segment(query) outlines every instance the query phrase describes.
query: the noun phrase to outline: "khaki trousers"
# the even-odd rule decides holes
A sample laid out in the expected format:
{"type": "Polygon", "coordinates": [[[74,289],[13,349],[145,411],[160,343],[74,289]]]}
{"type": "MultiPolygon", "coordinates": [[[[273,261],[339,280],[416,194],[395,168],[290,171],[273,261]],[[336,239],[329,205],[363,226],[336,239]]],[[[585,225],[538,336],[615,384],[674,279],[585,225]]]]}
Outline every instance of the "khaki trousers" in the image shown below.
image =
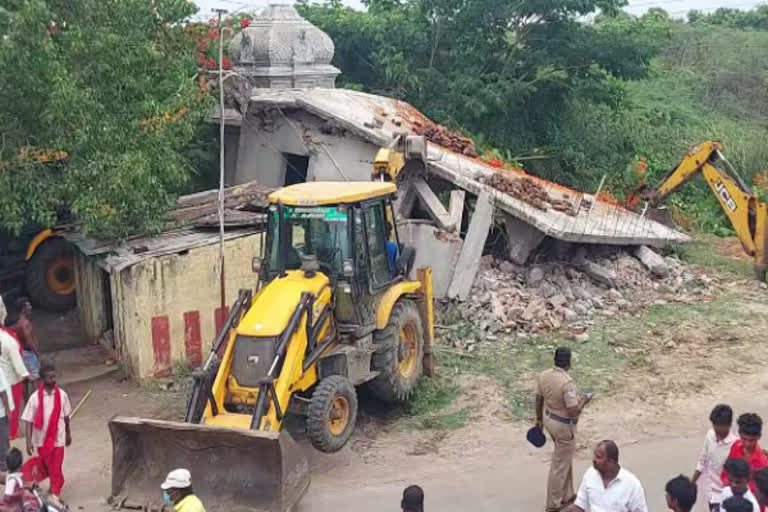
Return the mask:
{"type": "Polygon", "coordinates": [[[573,485],[572,465],[575,449],[575,436],[576,426],[562,423],[544,416],[544,427],[553,440],[554,448],[547,485],[546,512],[558,512],[564,507],[572,502],[575,497],[573,485]]]}

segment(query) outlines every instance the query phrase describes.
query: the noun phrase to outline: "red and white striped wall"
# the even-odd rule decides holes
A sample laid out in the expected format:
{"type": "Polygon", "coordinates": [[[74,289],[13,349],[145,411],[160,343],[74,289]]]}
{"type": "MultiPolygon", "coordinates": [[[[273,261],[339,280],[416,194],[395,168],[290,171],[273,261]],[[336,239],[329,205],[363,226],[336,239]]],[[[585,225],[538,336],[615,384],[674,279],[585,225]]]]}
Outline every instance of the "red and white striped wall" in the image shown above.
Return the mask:
{"type": "MultiPolygon", "coordinates": [[[[201,365],[203,361],[201,327],[201,314],[199,310],[183,312],[184,333],[171,332],[168,314],[151,317],[151,332],[154,361],[154,367],[153,376],[157,378],[163,378],[171,376],[173,372],[173,354],[183,354],[182,363],[189,368],[195,368],[201,365]],[[183,351],[179,348],[183,342],[183,351]]],[[[216,333],[220,331],[226,320],[229,313],[228,307],[219,307],[212,311],[216,333]]]]}

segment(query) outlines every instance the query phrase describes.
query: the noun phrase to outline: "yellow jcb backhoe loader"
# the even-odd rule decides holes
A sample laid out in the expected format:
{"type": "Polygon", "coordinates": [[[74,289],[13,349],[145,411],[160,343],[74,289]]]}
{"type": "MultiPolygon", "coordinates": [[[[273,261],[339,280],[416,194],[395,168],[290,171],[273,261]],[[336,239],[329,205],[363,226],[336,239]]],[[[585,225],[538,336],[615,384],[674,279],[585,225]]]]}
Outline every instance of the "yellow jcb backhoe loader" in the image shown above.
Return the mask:
{"type": "Polygon", "coordinates": [[[692,148],[677,166],[668,173],[655,188],[643,191],[641,195],[652,206],[658,203],[689,180],[700,173],[715,195],[721,207],[735,230],[745,252],[754,258],[754,266],[757,279],[764,281],[768,267],[768,205],[757,197],[721,152],[725,147],[719,142],[707,141],[692,148]]]}
{"type": "Polygon", "coordinates": [[[161,510],[159,484],[168,471],[182,466],[192,470],[195,491],[212,510],[247,510],[286,511],[295,504],[309,485],[309,465],[302,450],[282,428],[287,412],[306,415],[306,435],[313,446],[322,452],[336,452],[346,444],[354,428],[358,405],[355,387],[364,384],[380,399],[390,402],[406,399],[422,374],[431,372],[431,347],[434,329],[431,268],[416,269],[416,280],[408,280],[415,254],[412,248],[398,244],[396,230],[389,235],[395,184],[383,182],[309,182],[283,188],[270,195],[264,257],[253,261],[263,286],[251,297],[250,291],[241,291],[224,328],[214,343],[211,356],[196,378],[184,423],[117,417],[109,422],[113,445],[112,504],[161,510]]]}

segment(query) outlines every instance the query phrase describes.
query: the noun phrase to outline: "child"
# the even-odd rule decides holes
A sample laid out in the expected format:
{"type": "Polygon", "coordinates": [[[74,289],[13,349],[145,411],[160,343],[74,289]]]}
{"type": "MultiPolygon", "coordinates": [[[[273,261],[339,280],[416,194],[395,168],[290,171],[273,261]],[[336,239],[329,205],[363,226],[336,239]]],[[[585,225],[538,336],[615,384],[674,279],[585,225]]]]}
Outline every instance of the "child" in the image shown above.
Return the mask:
{"type": "Polygon", "coordinates": [[[731,432],[733,413],[731,407],[725,404],[718,404],[712,409],[709,419],[712,425],[705,437],[704,445],[702,449],[691,481],[695,484],[702,475],[705,479],[704,484],[705,493],[704,497],[709,505],[709,511],[718,511],[720,502],[720,496],[723,488],[721,477],[724,462],[727,458],[733,444],[738,439],[737,435],[731,432]]]}
{"type": "Polygon", "coordinates": [[[12,448],[8,453],[6,457],[6,462],[9,473],[6,476],[3,503],[7,505],[12,505],[21,504],[23,499],[24,491],[21,469],[23,461],[23,456],[20,450],[16,448],[12,448]]]}
{"type": "MultiPolygon", "coordinates": [[[[762,430],[762,420],[760,416],[754,413],[746,413],[739,416],[737,421],[738,427],[739,440],[733,443],[728,458],[737,458],[746,460],[752,472],[754,472],[764,467],[768,466],[768,459],[761,449],[759,442],[762,430]]],[[[723,471],[722,480],[724,486],[729,485],[727,473],[723,471]]],[[[755,482],[750,479],[749,483],[749,487],[753,494],[756,492],[755,482]]],[[[761,512],[763,512],[764,507],[757,509],[761,512]]]]}
{"type": "Polygon", "coordinates": [[[732,496],[723,502],[723,508],[724,512],[756,512],[757,509],[755,509],[753,504],[749,501],[740,496],[732,496]]]}
{"type": "Polygon", "coordinates": [[[665,489],[666,493],[667,508],[674,512],[691,512],[696,501],[697,489],[696,485],[685,476],[681,475],[667,482],[665,489]]]}
{"type": "Polygon", "coordinates": [[[752,503],[755,512],[759,510],[758,502],[748,486],[750,479],[750,467],[748,462],[743,459],[737,459],[731,458],[726,461],[724,467],[728,476],[728,480],[730,485],[724,488],[720,496],[720,504],[732,496],[740,496],[752,503]]]}
{"type": "Polygon", "coordinates": [[[42,384],[38,390],[31,395],[21,418],[26,424],[26,434],[27,450],[29,455],[37,454],[25,464],[23,469],[24,480],[38,482],[50,478],[51,501],[56,505],[60,505],[60,495],[64,482],[62,470],[65,446],[70,446],[72,441],[69,418],[71,411],[71,406],[67,393],[56,386],[56,369],[49,361],[40,366],[40,375],[42,384]]]}

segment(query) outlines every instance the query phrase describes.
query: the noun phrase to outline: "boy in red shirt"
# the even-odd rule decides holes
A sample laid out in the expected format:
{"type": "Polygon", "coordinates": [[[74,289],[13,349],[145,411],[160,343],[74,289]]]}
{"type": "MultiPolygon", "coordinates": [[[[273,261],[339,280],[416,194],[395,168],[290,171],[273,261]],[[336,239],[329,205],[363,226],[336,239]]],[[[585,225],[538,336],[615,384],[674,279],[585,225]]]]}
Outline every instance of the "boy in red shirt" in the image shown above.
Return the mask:
{"type": "Polygon", "coordinates": [[[70,446],[72,441],[69,418],[71,413],[71,405],[67,393],[56,386],[56,372],[52,363],[41,363],[40,374],[42,385],[31,395],[21,419],[26,423],[26,433],[27,451],[29,455],[36,455],[23,465],[24,481],[40,482],[50,477],[50,489],[52,501],[56,504],[60,504],[60,495],[64,482],[62,469],[65,446],[70,446]]]}
{"type": "MultiPolygon", "coordinates": [[[[755,495],[757,490],[753,476],[755,471],[768,466],[768,458],[763,452],[759,444],[762,428],[762,420],[760,416],[754,413],[746,413],[739,416],[737,422],[738,426],[739,440],[735,441],[730,451],[728,458],[738,458],[746,460],[750,466],[751,474],[749,482],[749,489],[755,495]]],[[[725,470],[722,474],[723,487],[729,486],[728,476],[725,470]]],[[[762,506],[760,512],[764,511],[766,507],[762,506]]]]}

